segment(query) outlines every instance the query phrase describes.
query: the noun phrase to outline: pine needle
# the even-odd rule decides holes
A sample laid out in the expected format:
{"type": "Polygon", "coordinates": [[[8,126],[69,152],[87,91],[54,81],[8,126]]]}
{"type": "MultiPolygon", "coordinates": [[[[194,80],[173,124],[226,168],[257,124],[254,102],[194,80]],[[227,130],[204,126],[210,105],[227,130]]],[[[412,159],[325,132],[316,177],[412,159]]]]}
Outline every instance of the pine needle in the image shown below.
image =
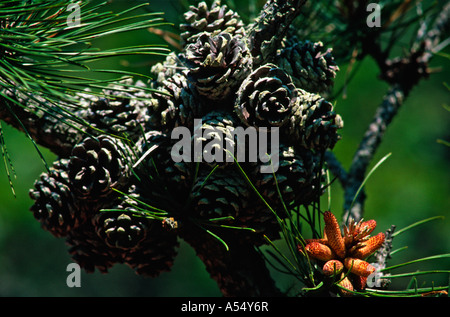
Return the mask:
{"type": "Polygon", "coordinates": [[[352,201],[350,209],[351,209],[355,202],[359,194],[367,181],[370,177],[380,165],[386,161],[391,155],[393,153],[390,153],[385,156],[372,168],[364,179],[357,191],[352,201]]]}

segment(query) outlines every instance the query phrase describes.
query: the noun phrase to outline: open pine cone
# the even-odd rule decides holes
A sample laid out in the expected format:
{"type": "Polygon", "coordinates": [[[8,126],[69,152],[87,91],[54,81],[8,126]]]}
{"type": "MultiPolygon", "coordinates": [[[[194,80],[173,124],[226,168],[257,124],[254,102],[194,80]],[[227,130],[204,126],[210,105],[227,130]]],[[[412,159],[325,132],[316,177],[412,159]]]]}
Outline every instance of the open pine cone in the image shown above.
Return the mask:
{"type": "Polygon", "coordinates": [[[35,182],[34,186],[35,188],[29,191],[30,197],[35,201],[31,209],[35,217],[41,224],[43,228],[58,237],[66,236],[68,232],[77,227],[83,220],[81,212],[75,205],[75,200],[71,192],[69,177],[67,173],[68,167],[68,159],[62,159],[55,162],[48,173],[41,174],[40,179],[35,182]]]}
{"type": "Polygon", "coordinates": [[[224,100],[236,89],[242,80],[246,77],[250,70],[252,61],[251,56],[245,43],[240,37],[234,37],[230,33],[222,32],[214,36],[207,32],[200,34],[196,42],[187,46],[185,56],[187,65],[189,66],[188,79],[196,88],[199,94],[210,100],[224,100]]]}
{"type": "Polygon", "coordinates": [[[245,32],[244,25],[238,14],[232,10],[231,10],[225,5],[220,5],[220,1],[215,0],[210,9],[205,2],[201,2],[196,6],[190,6],[189,11],[184,14],[185,21],[187,22],[180,25],[182,31],[181,36],[182,43],[185,47],[188,44],[196,42],[199,36],[203,32],[207,32],[212,36],[219,34],[217,33],[226,32],[234,36],[243,36],[245,32]]]}
{"type": "Polygon", "coordinates": [[[154,93],[155,102],[154,106],[149,110],[150,114],[149,116],[150,126],[153,129],[160,129],[167,132],[179,126],[185,126],[192,129],[194,124],[194,119],[203,113],[203,104],[199,99],[195,90],[191,88],[184,73],[175,73],[173,76],[162,80],[158,89],[158,93],[154,93]]]}
{"type": "Polygon", "coordinates": [[[113,188],[121,188],[127,181],[128,166],[124,157],[126,153],[116,140],[107,136],[99,136],[97,139],[89,137],[85,139],[74,147],[68,165],[69,170],[68,174],[72,187],[77,198],[90,201],[97,201],[103,198],[108,198],[113,192],[113,188]]]}
{"type": "Polygon", "coordinates": [[[294,107],[297,102],[297,90],[291,79],[283,70],[272,64],[267,64],[257,69],[244,80],[239,89],[235,103],[235,111],[245,125],[259,127],[268,127],[275,126],[279,127],[285,124],[290,118],[294,107]]]}
{"type": "Polygon", "coordinates": [[[108,246],[115,248],[130,249],[138,245],[146,236],[146,232],[149,226],[148,219],[141,216],[136,216],[133,212],[129,212],[125,209],[122,211],[116,211],[104,212],[96,215],[95,223],[96,221],[97,234],[103,238],[108,246]]]}

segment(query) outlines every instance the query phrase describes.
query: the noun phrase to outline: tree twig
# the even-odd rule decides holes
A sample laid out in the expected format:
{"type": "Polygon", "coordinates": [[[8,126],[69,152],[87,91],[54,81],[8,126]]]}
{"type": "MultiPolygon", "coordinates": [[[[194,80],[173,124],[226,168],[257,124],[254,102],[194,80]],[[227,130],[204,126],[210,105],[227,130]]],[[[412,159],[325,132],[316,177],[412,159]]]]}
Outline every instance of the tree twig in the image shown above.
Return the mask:
{"type": "Polygon", "coordinates": [[[37,107],[37,103],[24,96],[20,96],[12,92],[4,90],[5,93],[13,102],[4,98],[0,98],[0,120],[2,120],[20,131],[28,133],[31,138],[38,144],[47,148],[60,157],[69,157],[74,144],[78,143],[84,135],[82,131],[83,127],[79,124],[74,122],[67,124],[68,119],[59,114],[57,110],[53,113],[45,113],[37,107]]]}
{"type": "Polygon", "coordinates": [[[344,221],[352,218],[358,221],[363,217],[366,194],[362,190],[355,200],[355,196],[364,179],[368,168],[383,138],[387,128],[394,118],[412,89],[420,80],[428,75],[427,66],[437,48],[442,49],[440,44],[441,37],[448,33],[450,16],[450,2],[443,9],[427,33],[421,28],[417,37],[417,41],[412,45],[409,57],[387,61],[381,69],[383,73],[381,77],[391,85],[381,104],[376,111],[374,118],[370,124],[354,156],[347,174],[344,169],[332,153],[327,153],[326,158],[329,167],[332,172],[340,181],[344,188],[344,221]]]}

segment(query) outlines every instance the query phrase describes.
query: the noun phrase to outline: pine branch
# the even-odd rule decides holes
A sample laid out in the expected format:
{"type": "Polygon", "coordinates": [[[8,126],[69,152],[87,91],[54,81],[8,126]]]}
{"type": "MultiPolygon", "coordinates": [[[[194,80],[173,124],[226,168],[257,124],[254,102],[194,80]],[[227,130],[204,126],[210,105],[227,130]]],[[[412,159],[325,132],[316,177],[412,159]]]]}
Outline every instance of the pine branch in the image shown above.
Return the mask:
{"type": "Polygon", "coordinates": [[[327,154],[326,158],[332,171],[340,180],[343,185],[345,193],[344,212],[343,220],[352,218],[358,221],[363,217],[364,209],[365,194],[362,190],[355,200],[355,196],[363,181],[369,165],[383,139],[385,132],[414,86],[422,79],[428,76],[427,66],[439,45],[441,37],[448,34],[450,14],[450,4],[446,4],[442,11],[428,32],[423,36],[419,33],[417,37],[419,40],[414,43],[408,56],[404,58],[399,58],[384,62],[385,66],[381,67],[383,72],[381,77],[391,85],[366,132],[354,156],[348,174],[344,173],[343,169],[332,154],[327,154]]]}
{"type": "Polygon", "coordinates": [[[17,95],[5,89],[3,98],[0,98],[0,118],[7,123],[18,130],[27,134],[37,143],[47,148],[59,156],[64,157],[69,156],[74,144],[78,143],[83,137],[86,130],[86,126],[78,123],[70,122],[67,114],[63,115],[58,109],[47,110],[39,106],[39,102],[27,97],[23,95],[17,95]]]}
{"type": "MultiPolygon", "coordinates": [[[[36,113],[36,108],[46,113],[44,126],[62,122],[78,126],[86,124],[75,115],[73,110],[80,109],[79,101],[76,95],[89,89],[94,93],[107,88],[111,89],[110,85],[122,79],[133,77],[138,74],[109,69],[95,69],[91,64],[111,57],[139,55],[165,55],[169,52],[166,48],[150,45],[135,47],[123,47],[106,50],[100,50],[93,46],[93,41],[107,36],[166,24],[159,14],[152,13],[131,15],[144,5],[136,6],[119,13],[104,11],[106,3],[96,4],[92,1],[77,2],[69,0],[38,0],[31,3],[18,3],[14,1],[3,1],[0,5],[0,67],[0,103],[3,109],[0,118],[21,129],[30,128],[29,134],[40,139],[45,139],[44,135],[31,127],[29,122],[42,117],[36,113]],[[69,4],[79,5],[80,14],[79,25],[69,25],[71,11],[66,10],[69,4]],[[23,100],[22,108],[12,104],[23,100]],[[13,122],[16,120],[24,120],[24,122],[13,122]],[[127,25],[120,25],[126,21],[127,25]]],[[[52,147],[57,153],[66,151],[64,149],[58,150],[56,142],[52,147]]],[[[68,128],[56,127],[64,134],[68,128]]],[[[51,140],[42,140],[42,143],[51,145],[51,140]]],[[[66,147],[63,140],[60,147],[66,147]]]]}
{"type": "MultiPolygon", "coordinates": [[[[377,269],[379,273],[378,278],[382,278],[383,275],[388,275],[381,272],[380,271],[386,267],[386,265],[387,261],[391,258],[392,246],[394,236],[394,232],[397,226],[393,225],[392,224],[391,228],[387,229],[385,233],[385,240],[382,245],[380,249],[378,249],[374,255],[375,258],[375,262],[377,263],[377,269]]],[[[385,283],[389,282],[389,281],[385,279],[385,280],[381,279],[381,282],[385,283]]]]}

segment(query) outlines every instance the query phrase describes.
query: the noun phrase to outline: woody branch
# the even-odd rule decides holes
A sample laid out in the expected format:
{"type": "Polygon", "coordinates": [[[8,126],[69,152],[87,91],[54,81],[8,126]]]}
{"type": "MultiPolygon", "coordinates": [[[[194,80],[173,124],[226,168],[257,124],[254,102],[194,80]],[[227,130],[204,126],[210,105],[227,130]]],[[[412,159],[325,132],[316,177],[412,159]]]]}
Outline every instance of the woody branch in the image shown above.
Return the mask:
{"type": "MultiPolygon", "coordinates": [[[[363,217],[364,209],[365,194],[362,190],[357,198],[353,201],[357,192],[363,181],[369,166],[382,141],[387,129],[412,89],[420,80],[427,77],[429,73],[427,67],[434,53],[442,49],[446,42],[441,39],[449,31],[450,4],[447,4],[427,33],[422,27],[418,32],[416,41],[412,46],[407,57],[381,61],[380,56],[373,56],[381,70],[381,78],[390,84],[388,91],[376,112],[354,156],[348,173],[342,166],[331,151],[326,154],[328,165],[333,174],[338,178],[344,188],[345,193],[344,212],[343,220],[351,218],[359,220],[363,217]]],[[[381,53],[380,49],[366,52],[371,55],[381,53]]]]}

